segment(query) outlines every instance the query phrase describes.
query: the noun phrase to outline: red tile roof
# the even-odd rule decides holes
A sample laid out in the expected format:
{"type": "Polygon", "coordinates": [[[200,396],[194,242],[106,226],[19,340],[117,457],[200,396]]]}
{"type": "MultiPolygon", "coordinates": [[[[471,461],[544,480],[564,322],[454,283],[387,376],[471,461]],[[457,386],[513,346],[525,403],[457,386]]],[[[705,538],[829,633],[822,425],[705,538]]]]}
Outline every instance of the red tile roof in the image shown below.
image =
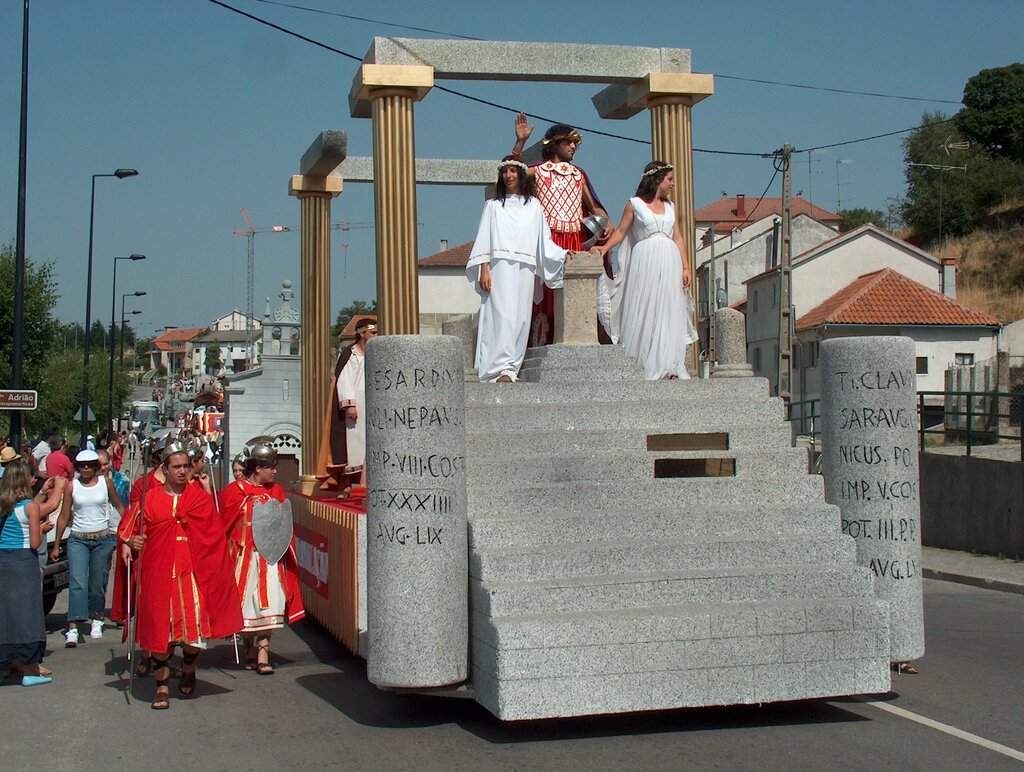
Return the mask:
{"type": "Polygon", "coordinates": [[[164,343],[172,344],[180,342],[185,342],[196,337],[204,332],[207,328],[202,327],[198,328],[174,328],[166,331],[152,340],[153,344],[164,343]]]}
{"type": "MultiPolygon", "coordinates": [[[[749,224],[772,215],[782,216],[782,197],[757,199],[740,195],[724,197],[695,211],[695,223],[716,223],[718,232],[727,231],[739,226],[745,221],[749,224]],[[742,200],[744,214],[740,215],[739,200],[742,200]]],[[[840,215],[817,206],[798,196],[792,199],[792,216],[806,214],[823,223],[830,224],[839,224],[843,221],[840,215]]]]}
{"type": "Polygon", "coordinates": [[[474,242],[470,241],[452,248],[424,258],[419,261],[419,267],[465,267],[469,260],[471,250],[474,242]]]}
{"type": "Polygon", "coordinates": [[[796,329],[801,331],[818,327],[825,324],[968,326],[999,327],[1000,320],[988,313],[971,308],[923,285],[890,268],[886,268],[863,275],[798,319],[796,329]]]}

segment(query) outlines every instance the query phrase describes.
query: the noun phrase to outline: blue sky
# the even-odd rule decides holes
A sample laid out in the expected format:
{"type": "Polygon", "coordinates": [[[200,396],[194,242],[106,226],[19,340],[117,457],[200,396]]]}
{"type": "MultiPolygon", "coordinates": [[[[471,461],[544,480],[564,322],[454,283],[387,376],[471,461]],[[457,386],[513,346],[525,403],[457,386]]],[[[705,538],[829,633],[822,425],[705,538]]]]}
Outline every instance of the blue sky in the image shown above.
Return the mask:
{"type": "MultiPolygon", "coordinates": [[[[136,179],[97,179],[93,315],[109,322],[113,256],[146,253],[146,262],[118,264],[118,293],[143,290],[139,331],[150,335],[167,325],[202,326],[235,307],[245,309],[246,240],[231,233],[245,227],[239,208],[245,207],[257,226],[299,225],[299,202],[287,196],[287,184],[308,144],[325,128],[348,131],[350,155],[371,155],[370,121],[350,118],[346,100],[357,63],[242,18],[204,0],[33,0],[31,12],[27,249],[30,259],[55,263],[61,294],[56,313],[64,320],[84,319],[90,176],[129,166],[141,171],[136,179]]],[[[294,0],[293,4],[489,39],[600,43],[691,48],[694,71],[943,100],[959,100],[965,81],[980,70],[1021,61],[1024,2],[985,0],[957,9],[931,2],[681,2],[635,6],[619,2],[502,3],[294,0]]],[[[804,148],[913,127],[925,110],[955,112],[957,105],[827,93],[718,78],[715,95],[694,108],[694,147],[768,153],[786,142],[804,148]]],[[[810,169],[803,154],[794,163],[794,188],[828,209],[837,205],[836,161],[841,159],[842,206],[880,208],[904,192],[900,136],[818,152],[810,169]]],[[[513,115],[435,91],[416,107],[416,143],[419,156],[443,158],[498,158],[513,142],[513,115]]],[[[22,2],[7,0],[0,7],[0,242],[14,242],[16,216],[22,2]]],[[[599,121],[589,100],[599,86],[444,82],[467,93],[583,127],[649,140],[647,114],[625,121],[599,121]]],[[[245,0],[227,0],[237,7],[350,53],[363,55],[375,35],[442,37],[245,0]]],[[[576,160],[589,171],[606,206],[617,217],[651,151],[647,146],[585,132],[576,160]]],[[[433,254],[442,238],[454,245],[473,238],[482,204],[480,189],[419,188],[420,255],[433,254]]],[[[694,164],[697,205],[708,204],[724,191],[758,197],[773,176],[770,160],[696,153],[694,164]]],[[[376,293],[372,228],[333,233],[332,309],[376,293]]],[[[291,233],[256,235],[256,311],[290,278],[298,286],[299,235],[291,233]]],[[[371,186],[351,184],[333,206],[333,221],[367,222],[373,219],[371,186]]],[[[780,178],[768,195],[781,195],[780,178]]]]}

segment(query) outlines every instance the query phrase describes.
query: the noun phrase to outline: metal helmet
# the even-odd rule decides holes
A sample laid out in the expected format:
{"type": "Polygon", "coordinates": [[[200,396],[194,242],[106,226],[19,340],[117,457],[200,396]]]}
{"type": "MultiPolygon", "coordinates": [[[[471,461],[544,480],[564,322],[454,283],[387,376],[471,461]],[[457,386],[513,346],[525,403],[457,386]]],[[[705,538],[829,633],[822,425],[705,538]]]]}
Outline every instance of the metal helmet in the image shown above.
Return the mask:
{"type": "Polygon", "coordinates": [[[244,458],[248,461],[254,461],[261,466],[263,464],[270,465],[276,462],[277,458],[277,451],[270,443],[260,442],[255,444],[247,446],[244,452],[244,458]]]}
{"type": "Polygon", "coordinates": [[[174,439],[165,444],[161,450],[161,458],[164,463],[166,463],[172,455],[183,453],[188,454],[188,446],[184,442],[174,439]]]}
{"type": "Polygon", "coordinates": [[[589,215],[582,220],[582,235],[584,239],[582,246],[582,250],[588,250],[595,246],[608,224],[608,220],[604,216],[598,215],[589,215]]]}

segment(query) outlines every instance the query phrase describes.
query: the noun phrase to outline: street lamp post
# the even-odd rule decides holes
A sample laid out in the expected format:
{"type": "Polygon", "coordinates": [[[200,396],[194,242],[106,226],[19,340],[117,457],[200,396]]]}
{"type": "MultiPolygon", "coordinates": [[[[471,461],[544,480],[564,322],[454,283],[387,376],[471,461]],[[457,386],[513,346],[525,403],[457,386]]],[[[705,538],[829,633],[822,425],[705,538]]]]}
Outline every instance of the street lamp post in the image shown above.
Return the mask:
{"type": "MultiPolygon", "coordinates": [[[[124,334],[125,316],[126,316],[125,305],[125,300],[127,296],[140,297],[148,294],[144,291],[137,291],[133,293],[122,293],[121,319],[120,342],[120,361],[123,365],[124,334]]],[[[137,315],[142,313],[141,309],[127,312],[132,315],[137,315]]]]}
{"type": "Polygon", "coordinates": [[[81,411],[81,422],[80,447],[87,448],[88,424],[89,377],[91,310],[92,271],[93,259],[94,210],[95,198],[95,182],[98,177],[115,177],[122,179],[138,175],[138,171],[133,169],[117,169],[114,173],[96,174],[92,175],[92,186],[91,190],[87,274],[86,309],[85,326],[86,330],[84,346],[83,392],[81,411]]]}
{"type": "Polygon", "coordinates": [[[117,262],[120,260],[127,260],[134,261],[145,260],[147,256],[140,254],[131,254],[133,255],[122,257],[115,257],[114,260],[112,290],[111,313],[109,355],[108,398],[108,420],[114,425],[113,402],[113,382],[114,360],[114,344],[113,331],[115,320],[116,298],[116,284],[117,262]]]}

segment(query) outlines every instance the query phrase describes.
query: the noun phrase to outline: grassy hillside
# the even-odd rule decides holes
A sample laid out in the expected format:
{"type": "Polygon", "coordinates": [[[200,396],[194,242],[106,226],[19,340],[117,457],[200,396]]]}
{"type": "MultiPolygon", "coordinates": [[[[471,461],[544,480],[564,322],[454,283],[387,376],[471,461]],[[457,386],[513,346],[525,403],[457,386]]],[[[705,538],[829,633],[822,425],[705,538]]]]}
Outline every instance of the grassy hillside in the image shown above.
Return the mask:
{"type": "Polygon", "coordinates": [[[966,237],[949,239],[942,245],[924,245],[925,249],[938,257],[952,257],[957,259],[957,299],[964,304],[993,314],[1006,323],[1024,318],[1024,201],[1015,200],[993,209],[985,219],[982,227],[966,237]]]}

